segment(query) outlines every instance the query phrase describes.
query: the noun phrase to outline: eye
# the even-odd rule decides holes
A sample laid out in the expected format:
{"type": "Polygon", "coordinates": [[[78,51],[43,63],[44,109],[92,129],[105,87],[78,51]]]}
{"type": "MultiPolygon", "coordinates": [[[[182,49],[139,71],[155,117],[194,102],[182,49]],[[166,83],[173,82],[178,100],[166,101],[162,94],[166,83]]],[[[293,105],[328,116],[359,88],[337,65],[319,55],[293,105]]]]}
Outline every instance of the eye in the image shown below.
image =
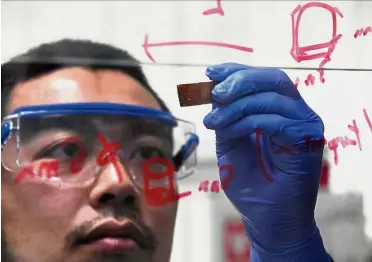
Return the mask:
{"type": "Polygon", "coordinates": [[[62,160],[74,158],[74,157],[79,156],[80,150],[80,144],[76,142],[68,142],[64,141],[66,142],[60,142],[53,145],[43,150],[38,156],[38,158],[49,158],[62,159],[62,160]]]}
{"type": "Polygon", "coordinates": [[[71,142],[69,142],[64,145],[61,145],[63,153],[69,157],[73,157],[78,155],[79,151],[79,145],[77,143],[71,142]]]}
{"type": "Polygon", "coordinates": [[[160,150],[159,149],[154,147],[147,146],[145,147],[141,147],[135,150],[131,155],[131,159],[141,160],[141,159],[145,160],[149,159],[153,157],[160,157],[165,158],[165,154],[160,150]]]}

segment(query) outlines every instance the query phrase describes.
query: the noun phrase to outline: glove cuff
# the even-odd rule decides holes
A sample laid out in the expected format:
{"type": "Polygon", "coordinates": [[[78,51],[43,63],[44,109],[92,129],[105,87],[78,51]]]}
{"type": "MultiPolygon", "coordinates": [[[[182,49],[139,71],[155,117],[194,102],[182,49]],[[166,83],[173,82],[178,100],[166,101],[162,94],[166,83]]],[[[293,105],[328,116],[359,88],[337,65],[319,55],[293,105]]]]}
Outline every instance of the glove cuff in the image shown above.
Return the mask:
{"type": "Polygon", "coordinates": [[[308,242],[302,245],[292,249],[279,252],[271,252],[256,245],[252,244],[250,252],[251,261],[254,262],[273,262],[271,261],[280,262],[331,262],[333,261],[329,254],[327,253],[323,244],[323,241],[318,228],[317,227],[315,233],[313,236],[308,242]]]}

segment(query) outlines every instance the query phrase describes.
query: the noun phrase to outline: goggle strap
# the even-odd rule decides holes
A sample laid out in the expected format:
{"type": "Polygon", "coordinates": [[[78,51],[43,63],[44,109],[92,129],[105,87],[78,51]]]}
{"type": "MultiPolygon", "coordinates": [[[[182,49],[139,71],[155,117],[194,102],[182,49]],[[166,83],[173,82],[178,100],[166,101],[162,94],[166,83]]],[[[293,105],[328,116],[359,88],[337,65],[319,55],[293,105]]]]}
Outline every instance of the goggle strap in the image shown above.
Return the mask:
{"type": "Polygon", "coordinates": [[[8,122],[4,122],[6,123],[2,123],[1,128],[1,146],[3,147],[8,139],[12,130],[12,125],[8,122]]]}
{"type": "Polygon", "coordinates": [[[181,148],[173,158],[173,162],[176,170],[174,171],[178,172],[181,167],[185,162],[192,154],[195,150],[199,143],[199,138],[196,134],[192,134],[188,140],[187,141],[181,148]]]}

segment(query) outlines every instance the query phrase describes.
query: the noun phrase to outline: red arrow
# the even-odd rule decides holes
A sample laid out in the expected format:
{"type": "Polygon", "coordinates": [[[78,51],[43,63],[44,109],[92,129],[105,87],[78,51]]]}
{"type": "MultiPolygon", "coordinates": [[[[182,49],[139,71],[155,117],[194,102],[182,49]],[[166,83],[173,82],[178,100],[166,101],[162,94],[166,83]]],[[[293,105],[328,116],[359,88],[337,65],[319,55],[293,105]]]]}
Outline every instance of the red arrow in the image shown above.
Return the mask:
{"type": "Polygon", "coordinates": [[[242,46],[231,44],[218,42],[202,41],[179,41],[165,42],[153,43],[149,43],[149,37],[146,33],[144,42],[142,46],[144,49],[145,53],[150,60],[155,63],[156,63],[154,59],[150,53],[149,50],[150,47],[172,46],[181,45],[192,45],[211,46],[215,46],[229,48],[246,52],[253,52],[253,48],[242,46]]]}

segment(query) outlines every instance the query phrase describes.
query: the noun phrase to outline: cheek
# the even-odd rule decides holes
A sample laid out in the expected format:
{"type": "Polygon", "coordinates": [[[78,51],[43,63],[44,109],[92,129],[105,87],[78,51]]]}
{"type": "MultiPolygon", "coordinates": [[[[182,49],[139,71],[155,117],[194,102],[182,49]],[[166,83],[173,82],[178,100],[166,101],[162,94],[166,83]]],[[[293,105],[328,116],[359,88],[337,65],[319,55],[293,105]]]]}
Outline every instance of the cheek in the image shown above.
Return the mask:
{"type": "Polygon", "coordinates": [[[60,189],[45,185],[41,185],[37,183],[26,182],[16,185],[2,184],[2,229],[7,237],[8,244],[17,254],[22,255],[27,254],[28,257],[57,256],[64,244],[66,235],[70,230],[72,225],[72,221],[75,217],[81,204],[83,194],[75,191],[60,189]]]}
{"type": "Polygon", "coordinates": [[[29,183],[13,185],[10,190],[6,190],[3,201],[5,217],[7,218],[12,225],[22,224],[34,227],[43,227],[45,231],[45,227],[54,227],[56,224],[60,228],[62,228],[69,225],[71,219],[73,219],[82,203],[81,193],[76,192],[69,190],[64,190],[57,188],[53,188],[49,186],[29,183]]]}

